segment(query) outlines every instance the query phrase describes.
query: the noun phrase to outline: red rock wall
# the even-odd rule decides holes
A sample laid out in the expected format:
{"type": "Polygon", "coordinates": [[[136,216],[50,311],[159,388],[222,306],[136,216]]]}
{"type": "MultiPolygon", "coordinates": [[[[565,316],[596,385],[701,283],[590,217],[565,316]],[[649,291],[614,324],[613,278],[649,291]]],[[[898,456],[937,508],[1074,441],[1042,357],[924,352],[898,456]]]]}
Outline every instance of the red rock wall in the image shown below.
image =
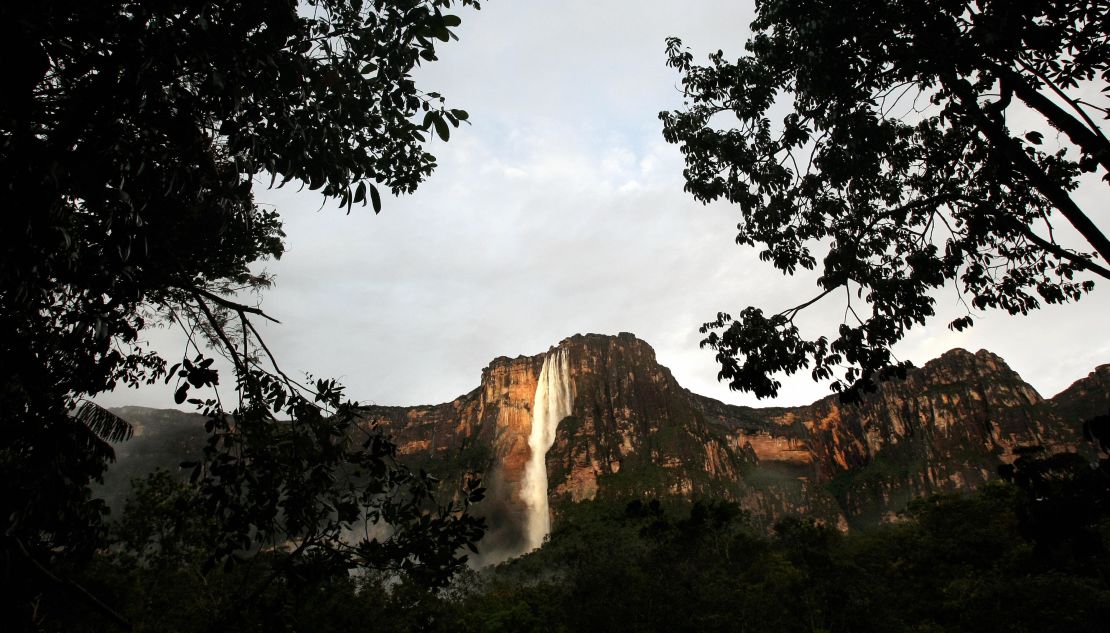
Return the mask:
{"type": "MultiPolygon", "coordinates": [[[[866,514],[887,517],[910,495],[972,487],[994,477],[996,465],[1013,459],[1015,448],[1037,444],[1052,450],[1076,450],[1081,443],[1075,412],[1110,403],[1110,366],[1103,366],[1049,403],[993,353],[954,350],[910,373],[905,381],[886,383],[858,405],[844,405],[834,395],[804,407],[763,409],[728,405],[685,391],[657,361],[651,346],[629,334],[616,336],[576,335],[559,343],[567,352],[576,395],[572,416],[561,422],[552,449],[546,454],[550,495],[556,511],[559,503],[634,494],[710,495],[734,499],[767,524],[787,513],[807,514],[841,525],[866,514]]],[[[370,409],[367,421],[388,427],[404,455],[428,463],[446,463],[476,446],[486,447],[485,476],[512,517],[520,515],[520,483],[529,454],[528,443],[536,384],[544,354],[496,359],[483,371],[480,388],[450,403],[426,407],[370,409]]]]}

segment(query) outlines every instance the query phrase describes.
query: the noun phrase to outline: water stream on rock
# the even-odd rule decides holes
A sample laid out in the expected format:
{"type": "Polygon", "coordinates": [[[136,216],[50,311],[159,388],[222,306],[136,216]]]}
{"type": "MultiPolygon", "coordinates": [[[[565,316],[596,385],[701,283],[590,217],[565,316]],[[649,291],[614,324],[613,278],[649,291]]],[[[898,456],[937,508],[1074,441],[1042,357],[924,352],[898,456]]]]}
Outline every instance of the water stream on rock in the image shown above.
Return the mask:
{"type": "Polygon", "coordinates": [[[548,480],[545,455],[553,444],[558,423],[571,414],[573,395],[567,356],[565,349],[559,349],[546,355],[539,377],[534,402],[531,432],[529,437],[530,457],[524,469],[522,497],[526,505],[525,530],[526,552],[541,546],[551,527],[548,492],[548,480]]]}

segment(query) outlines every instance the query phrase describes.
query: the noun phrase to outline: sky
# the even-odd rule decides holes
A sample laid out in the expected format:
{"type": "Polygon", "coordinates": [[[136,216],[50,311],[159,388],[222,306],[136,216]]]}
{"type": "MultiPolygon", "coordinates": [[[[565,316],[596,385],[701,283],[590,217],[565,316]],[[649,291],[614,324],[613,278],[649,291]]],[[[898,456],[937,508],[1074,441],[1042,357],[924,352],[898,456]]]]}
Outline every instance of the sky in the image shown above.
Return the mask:
{"type": "MultiPolygon", "coordinates": [[[[439,169],[414,195],[384,199],[380,216],[365,207],[348,215],[310,190],[256,188],[257,199],[281,212],[288,238],[286,256],[264,265],[277,284],[264,294],[262,308],[283,324],[264,324],[263,333],[286,371],[338,378],[354,400],[388,406],[444,403],[478,386],[482,368],[497,356],[537,355],[572,334],[631,332],[650,343],[684,388],[734,404],[788,406],[806,404],[830,393],[827,384],[813,383],[807,374],[785,377],[777,400],[760,400],[719,383],[712,350],[699,348],[699,326],[723,310],[735,314],[752,304],[772,314],[816,295],[813,275],[786,277],[734,242],[738,211],[726,204],[702,205],[684,192],[679,148],[663,142],[658,112],[681,106],[677,72],[665,66],[665,37],[680,36],[700,60],[718,49],[740,57],[754,11],[750,2],[629,0],[538,2],[489,0],[479,12],[463,10],[458,42],[441,46],[440,61],[422,68],[416,77],[422,89],[444,93],[450,106],[468,110],[471,124],[452,131],[450,142],[433,141],[428,149],[438,157],[439,169]]],[[[962,314],[954,287],[938,293],[938,318],[914,330],[894,349],[897,357],[920,365],[953,347],[993,350],[1047,398],[1110,359],[1110,288],[1100,288],[1078,304],[1043,309],[1025,317],[978,312],[975,327],[957,334],[944,325],[962,314]]],[[[828,298],[802,314],[803,335],[833,334],[841,319],[844,304],[828,298]]],[[[97,399],[107,405],[173,406],[171,386],[120,390],[97,399]]],[[[1090,185],[1077,196],[1101,228],[1110,226],[1103,185],[1090,185]]],[[[171,330],[152,330],[149,339],[170,358],[180,357],[183,342],[171,330]]]]}

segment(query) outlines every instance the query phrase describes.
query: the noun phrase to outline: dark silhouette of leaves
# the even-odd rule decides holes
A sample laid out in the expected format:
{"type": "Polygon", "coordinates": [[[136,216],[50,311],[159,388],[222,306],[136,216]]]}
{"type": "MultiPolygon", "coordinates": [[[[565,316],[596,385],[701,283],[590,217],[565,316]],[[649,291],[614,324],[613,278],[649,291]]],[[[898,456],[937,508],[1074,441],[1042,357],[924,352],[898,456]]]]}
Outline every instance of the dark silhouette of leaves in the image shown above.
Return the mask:
{"type": "Polygon", "coordinates": [[[703,203],[723,199],[739,208],[737,244],[759,247],[759,257],[784,273],[819,271],[815,296],[771,315],[749,307],[735,321],[725,312],[703,326],[704,345],[716,350],[721,380],[762,397],[776,396],[780,384],[772,375],[807,370],[850,399],[906,368],[889,351],[911,329],[932,320],[937,289],[954,284],[968,313],[950,322],[955,331],[972,327],[976,310],[996,309],[1022,315],[1043,305],[1077,301],[1095,286],[1090,277],[1110,278],[1110,241],[1072,197],[1083,171],[1110,170],[1110,144],[1105,133],[1105,106],[1080,99],[1081,88],[1104,88],[1110,78],[1107,43],[1108,8],[1105,2],[976,1],[831,3],[818,0],[772,0],[758,4],[746,55],[731,61],[719,50],[701,67],[676,37],[667,40],[668,64],[682,73],[683,109],[661,113],[664,139],[679,146],[685,158],[686,190],[703,203]],[[805,339],[794,325],[796,315],[818,301],[844,300],[843,320],[834,336],[805,339]],[[1053,226],[1062,215],[1095,252],[1072,250],[1057,242],[1053,226]],[[784,117],[777,114],[784,99],[790,104],[784,117]]]}

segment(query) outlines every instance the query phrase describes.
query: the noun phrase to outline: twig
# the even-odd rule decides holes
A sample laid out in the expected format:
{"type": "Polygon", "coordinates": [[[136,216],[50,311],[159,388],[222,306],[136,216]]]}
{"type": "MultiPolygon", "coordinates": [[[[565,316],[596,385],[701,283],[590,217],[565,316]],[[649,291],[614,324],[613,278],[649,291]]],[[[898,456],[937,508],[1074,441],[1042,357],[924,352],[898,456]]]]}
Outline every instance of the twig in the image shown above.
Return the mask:
{"type": "Polygon", "coordinates": [[[187,284],[180,284],[178,287],[193,294],[202,296],[221,306],[239,313],[248,313],[257,315],[275,323],[280,324],[280,322],[262,311],[261,309],[234,302],[199,287],[187,284]]]}
{"type": "Polygon", "coordinates": [[[246,359],[240,360],[234,346],[227,337],[225,333],[213,314],[204,301],[200,294],[193,294],[197,301],[198,305],[206,317],[216,334],[229,352],[231,359],[240,375],[245,376],[248,371],[245,365],[246,359]]]}
{"type": "Polygon", "coordinates": [[[809,306],[817,302],[829,294],[834,290],[844,284],[837,284],[837,285],[827,289],[816,297],[804,303],[778,313],[783,316],[790,314],[789,320],[792,322],[797,313],[809,306]]]}
{"type": "Polygon", "coordinates": [[[275,371],[289,384],[297,387],[311,394],[318,395],[318,392],[289,377],[278,365],[276,359],[253,324],[249,320],[245,320],[246,325],[254,335],[260,346],[268,358],[275,371]]]}

